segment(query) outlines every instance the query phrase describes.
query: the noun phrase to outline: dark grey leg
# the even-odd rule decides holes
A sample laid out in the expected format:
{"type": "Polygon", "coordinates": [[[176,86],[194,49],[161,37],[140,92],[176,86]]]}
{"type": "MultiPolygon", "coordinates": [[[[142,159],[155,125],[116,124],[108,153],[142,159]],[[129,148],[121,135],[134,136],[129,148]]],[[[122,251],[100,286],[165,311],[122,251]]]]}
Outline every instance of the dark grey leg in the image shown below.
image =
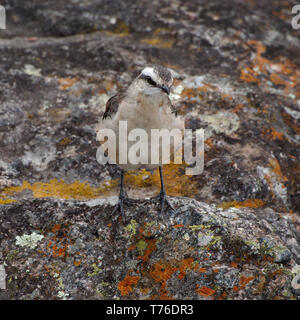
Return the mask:
{"type": "Polygon", "coordinates": [[[124,182],[124,170],[121,170],[120,183],[120,187],[119,202],[120,210],[122,215],[122,219],[125,224],[125,215],[123,205],[125,199],[124,182]]]}
{"type": "Polygon", "coordinates": [[[160,197],[161,203],[161,215],[164,211],[165,204],[167,204],[174,212],[175,210],[173,206],[172,206],[168,200],[166,195],[164,181],[163,182],[163,177],[162,166],[159,166],[160,179],[161,185],[161,189],[159,197],[160,197]]]}
{"type": "Polygon", "coordinates": [[[124,189],[124,170],[121,170],[120,181],[120,187],[119,200],[118,204],[116,208],[113,212],[114,214],[119,208],[122,216],[122,219],[124,224],[126,223],[125,216],[124,207],[124,203],[125,203],[127,198],[124,189]]]}

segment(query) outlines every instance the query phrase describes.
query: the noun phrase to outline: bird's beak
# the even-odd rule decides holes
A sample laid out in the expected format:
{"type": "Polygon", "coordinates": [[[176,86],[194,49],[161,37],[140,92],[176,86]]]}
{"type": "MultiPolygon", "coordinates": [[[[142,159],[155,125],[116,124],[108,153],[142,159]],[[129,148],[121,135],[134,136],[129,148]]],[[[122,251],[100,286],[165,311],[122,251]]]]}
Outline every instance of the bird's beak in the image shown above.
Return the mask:
{"type": "Polygon", "coordinates": [[[169,95],[170,93],[170,89],[167,87],[169,86],[163,85],[159,87],[162,89],[160,90],[162,90],[169,95]]]}

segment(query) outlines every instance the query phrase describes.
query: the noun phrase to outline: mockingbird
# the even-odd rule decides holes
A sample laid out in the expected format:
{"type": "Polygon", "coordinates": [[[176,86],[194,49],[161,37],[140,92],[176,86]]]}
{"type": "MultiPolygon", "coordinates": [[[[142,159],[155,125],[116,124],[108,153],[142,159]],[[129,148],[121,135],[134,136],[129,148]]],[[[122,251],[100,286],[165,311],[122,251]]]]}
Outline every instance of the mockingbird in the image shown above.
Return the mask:
{"type": "MultiPolygon", "coordinates": [[[[105,110],[102,120],[98,129],[100,130],[105,128],[112,129],[116,135],[116,141],[119,141],[119,121],[127,121],[127,125],[128,131],[136,128],[140,128],[145,130],[150,138],[152,129],[166,129],[170,130],[175,129],[184,130],[184,121],[178,116],[176,111],[169,98],[170,90],[173,83],[173,78],[171,73],[166,67],[154,65],[145,67],[139,75],[125,91],[120,92],[113,96],[107,101],[105,110]]],[[[130,203],[124,190],[124,170],[131,170],[143,168],[150,169],[159,167],[161,187],[159,196],[161,203],[161,213],[163,213],[165,205],[166,204],[174,210],[167,198],[163,178],[161,158],[159,163],[151,165],[150,161],[146,164],[121,164],[119,160],[120,149],[123,147],[117,143],[115,151],[116,153],[116,162],[121,169],[120,190],[118,207],[115,209],[120,209],[123,221],[125,221],[123,203],[130,203]]],[[[150,155],[151,144],[148,143],[149,152],[147,153],[150,155]]],[[[128,141],[128,149],[133,142],[128,141]]]]}

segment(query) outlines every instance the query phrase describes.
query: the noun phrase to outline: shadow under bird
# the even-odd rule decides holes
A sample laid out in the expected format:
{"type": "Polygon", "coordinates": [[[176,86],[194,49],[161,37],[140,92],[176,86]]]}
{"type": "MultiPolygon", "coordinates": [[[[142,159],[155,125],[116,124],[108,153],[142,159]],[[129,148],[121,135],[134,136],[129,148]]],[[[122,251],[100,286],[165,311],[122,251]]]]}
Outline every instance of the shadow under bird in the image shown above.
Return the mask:
{"type": "MultiPolygon", "coordinates": [[[[98,128],[98,136],[102,129],[112,129],[115,133],[116,141],[119,141],[119,129],[120,121],[126,121],[128,132],[137,128],[145,130],[150,138],[152,129],[166,129],[170,131],[178,128],[181,132],[184,128],[184,121],[177,114],[176,110],[172,104],[169,96],[173,81],[172,73],[166,68],[162,66],[146,66],[138,76],[125,91],[120,92],[113,96],[107,101],[105,111],[101,122],[98,128]]],[[[167,198],[165,188],[162,169],[161,155],[157,164],[152,164],[150,160],[151,148],[151,144],[149,140],[148,147],[148,152],[149,160],[144,164],[120,163],[119,156],[121,152],[122,146],[116,143],[115,147],[116,163],[121,169],[120,189],[118,207],[122,215],[123,222],[125,223],[124,204],[129,204],[130,202],[124,189],[124,171],[144,168],[147,169],[159,168],[161,187],[159,198],[161,202],[161,214],[164,210],[166,204],[174,210],[167,198]]],[[[126,152],[136,142],[128,141],[126,152]]],[[[161,140],[159,140],[158,150],[161,150],[161,140]]],[[[174,146],[171,145],[170,152],[174,151],[174,146]]]]}

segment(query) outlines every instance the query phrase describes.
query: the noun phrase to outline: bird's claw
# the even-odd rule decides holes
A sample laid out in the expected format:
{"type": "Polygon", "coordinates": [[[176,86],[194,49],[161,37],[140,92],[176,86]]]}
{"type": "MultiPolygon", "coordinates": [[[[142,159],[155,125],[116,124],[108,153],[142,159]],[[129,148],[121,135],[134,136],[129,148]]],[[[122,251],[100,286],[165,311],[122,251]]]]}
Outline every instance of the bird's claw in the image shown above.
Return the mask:
{"type": "Polygon", "coordinates": [[[165,205],[171,209],[175,214],[176,210],[173,205],[172,205],[168,199],[168,198],[165,192],[161,191],[159,195],[154,198],[155,199],[159,199],[161,204],[161,209],[160,214],[162,215],[164,213],[165,205]]]}
{"type": "Polygon", "coordinates": [[[113,211],[113,214],[117,212],[119,210],[121,212],[122,220],[124,224],[126,223],[124,207],[124,205],[129,205],[133,203],[135,201],[132,199],[128,198],[126,194],[124,193],[120,193],[119,198],[119,199],[118,203],[116,207],[113,211]]]}

